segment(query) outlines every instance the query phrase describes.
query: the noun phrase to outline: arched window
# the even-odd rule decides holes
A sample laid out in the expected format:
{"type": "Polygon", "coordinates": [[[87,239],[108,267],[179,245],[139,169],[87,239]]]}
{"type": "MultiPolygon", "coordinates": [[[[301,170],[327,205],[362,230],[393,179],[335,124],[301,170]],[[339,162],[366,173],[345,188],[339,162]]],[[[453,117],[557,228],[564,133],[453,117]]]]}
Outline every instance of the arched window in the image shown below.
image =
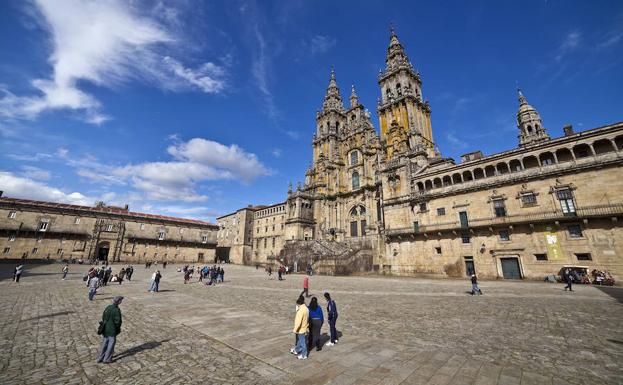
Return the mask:
{"type": "Polygon", "coordinates": [[[359,205],[352,208],[349,213],[350,217],[350,237],[366,236],[366,227],[367,223],[366,218],[366,210],[364,206],[359,205]]]}
{"type": "Polygon", "coordinates": [[[529,125],[527,127],[527,132],[530,133],[532,132],[532,127],[533,126],[529,125]]]}
{"type": "Polygon", "coordinates": [[[400,83],[397,83],[396,85],[396,89],[397,95],[401,96],[400,95],[402,94],[401,87],[400,83]]]}
{"type": "Polygon", "coordinates": [[[355,190],[359,188],[360,186],[359,177],[359,173],[356,171],[352,173],[352,189],[355,190]]]}
{"type": "Polygon", "coordinates": [[[351,152],[350,157],[350,164],[352,165],[356,165],[358,162],[358,152],[359,151],[355,150],[351,152]]]}

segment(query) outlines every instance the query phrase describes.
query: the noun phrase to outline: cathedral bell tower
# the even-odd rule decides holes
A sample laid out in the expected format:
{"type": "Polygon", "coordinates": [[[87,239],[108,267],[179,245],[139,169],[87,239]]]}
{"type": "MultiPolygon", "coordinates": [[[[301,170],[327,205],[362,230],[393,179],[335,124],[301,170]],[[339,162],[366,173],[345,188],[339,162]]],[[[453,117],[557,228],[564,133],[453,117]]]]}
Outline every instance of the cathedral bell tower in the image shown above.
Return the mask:
{"type": "Polygon", "coordinates": [[[392,27],[390,37],[390,43],[387,50],[385,70],[380,72],[378,82],[380,86],[382,95],[378,103],[377,110],[380,121],[381,138],[385,146],[388,160],[407,153],[423,155],[428,158],[435,158],[435,145],[433,141],[430,114],[431,110],[428,102],[423,100],[420,75],[415,72],[395,32],[392,27]]]}
{"type": "Polygon", "coordinates": [[[517,126],[520,132],[518,136],[519,140],[519,145],[520,147],[540,142],[551,139],[550,138],[543,127],[541,118],[537,110],[529,104],[519,88],[518,90],[519,109],[517,113],[517,126]]]}
{"type": "Polygon", "coordinates": [[[336,80],[334,71],[332,68],[329,82],[323,102],[322,110],[317,112],[316,122],[317,126],[316,134],[314,137],[314,165],[322,158],[331,161],[336,160],[338,156],[338,150],[337,146],[338,138],[346,123],[346,118],[344,105],[336,80]]]}

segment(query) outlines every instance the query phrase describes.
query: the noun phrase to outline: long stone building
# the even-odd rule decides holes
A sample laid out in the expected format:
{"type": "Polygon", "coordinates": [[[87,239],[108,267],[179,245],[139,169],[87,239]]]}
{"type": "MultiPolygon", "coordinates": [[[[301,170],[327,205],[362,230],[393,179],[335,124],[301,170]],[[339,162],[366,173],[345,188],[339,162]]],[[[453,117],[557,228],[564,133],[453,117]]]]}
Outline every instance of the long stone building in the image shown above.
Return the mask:
{"type": "Polygon", "coordinates": [[[100,203],[93,207],[3,197],[0,192],[0,247],[2,259],[52,259],[63,260],[143,262],[148,261],[205,262],[214,263],[217,238],[218,226],[202,221],[133,212],[127,207],[108,206],[100,203]]]}
{"type": "Polygon", "coordinates": [[[353,87],[347,108],[342,99],[335,74],[332,70],[321,110],[316,113],[316,131],[312,141],[312,165],[306,172],[304,185],[289,188],[285,202],[271,207],[279,211],[267,213],[265,207],[246,209],[253,213],[253,221],[237,222],[253,236],[245,241],[246,253],[232,253],[232,262],[249,264],[278,262],[303,265],[310,264],[329,273],[368,270],[397,275],[461,276],[475,272],[484,277],[541,279],[547,274],[557,273],[562,266],[578,265],[609,271],[616,277],[623,278],[623,232],[620,224],[623,217],[623,122],[575,133],[570,125],[565,127],[560,137],[552,138],[553,130],[547,130],[539,113],[519,90],[517,120],[518,138],[517,147],[501,153],[485,156],[479,150],[463,155],[459,163],[442,156],[434,141],[430,106],[424,97],[422,79],[409,60],[396,34],[392,31],[386,55],[386,69],[379,74],[378,81],[381,94],[377,106],[380,127],[378,133],[353,87]]]}

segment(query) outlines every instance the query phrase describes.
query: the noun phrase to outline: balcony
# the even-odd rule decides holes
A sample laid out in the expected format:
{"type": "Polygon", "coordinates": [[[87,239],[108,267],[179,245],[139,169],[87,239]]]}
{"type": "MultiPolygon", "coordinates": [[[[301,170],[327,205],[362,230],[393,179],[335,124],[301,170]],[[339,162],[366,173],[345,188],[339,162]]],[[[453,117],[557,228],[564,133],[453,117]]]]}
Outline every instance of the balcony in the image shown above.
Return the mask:
{"type": "MultiPolygon", "coordinates": [[[[462,230],[495,226],[547,222],[559,220],[568,220],[571,218],[579,219],[600,217],[623,216],[623,203],[621,204],[613,204],[578,207],[575,213],[566,214],[559,210],[542,211],[516,215],[511,215],[500,217],[470,218],[466,227],[462,227],[459,220],[447,222],[439,222],[419,225],[417,234],[422,234],[434,232],[462,230]]],[[[414,227],[404,227],[402,228],[386,229],[384,233],[388,236],[410,235],[416,234],[414,227]]]]}

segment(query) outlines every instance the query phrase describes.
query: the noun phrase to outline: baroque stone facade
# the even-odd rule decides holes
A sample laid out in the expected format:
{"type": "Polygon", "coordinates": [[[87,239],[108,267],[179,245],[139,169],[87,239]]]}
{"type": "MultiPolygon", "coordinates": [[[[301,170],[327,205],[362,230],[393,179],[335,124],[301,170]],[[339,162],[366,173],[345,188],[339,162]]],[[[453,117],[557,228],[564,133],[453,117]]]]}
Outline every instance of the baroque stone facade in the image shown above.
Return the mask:
{"type": "Polygon", "coordinates": [[[475,272],[487,278],[542,278],[547,274],[556,274],[563,266],[578,265],[609,271],[617,278],[623,277],[623,231],[619,221],[623,218],[623,122],[576,133],[570,126],[564,127],[564,136],[552,139],[543,125],[540,114],[519,90],[517,115],[518,143],[515,149],[487,156],[478,151],[462,155],[460,164],[441,155],[433,139],[430,104],[424,98],[421,76],[413,67],[393,29],[386,55],[386,67],[377,77],[381,94],[377,106],[380,136],[352,86],[348,109],[344,105],[333,69],[321,108],[316,114],[316,132],[312,141],[312,163],[305,175],[305,184],[290,189],[279,218],[285,217],[285,223],[276,230],[275,247],[267,229],[273,225],[254,213],[252,252],[254,263],[273,263],[273,256],[290,263],[297,250],[312,250],[303,263],[332,267],[327,272],[349,270],[339,264],[356,264],[358,258],[372,256],[371,263],[357,264],[385,274],[410,275],[461,276],[475,272]]]}
{"type": "Polygon", "coordinates": [[[107,206],[101,203],[93,207],[0,197],[0,241],[1,259],[37,259],[121,261],[138,263],[149,261],[195,262],[199,261],[214,262],[218,226],[202,221],[132,212],[126,207],[107,206]]]}

